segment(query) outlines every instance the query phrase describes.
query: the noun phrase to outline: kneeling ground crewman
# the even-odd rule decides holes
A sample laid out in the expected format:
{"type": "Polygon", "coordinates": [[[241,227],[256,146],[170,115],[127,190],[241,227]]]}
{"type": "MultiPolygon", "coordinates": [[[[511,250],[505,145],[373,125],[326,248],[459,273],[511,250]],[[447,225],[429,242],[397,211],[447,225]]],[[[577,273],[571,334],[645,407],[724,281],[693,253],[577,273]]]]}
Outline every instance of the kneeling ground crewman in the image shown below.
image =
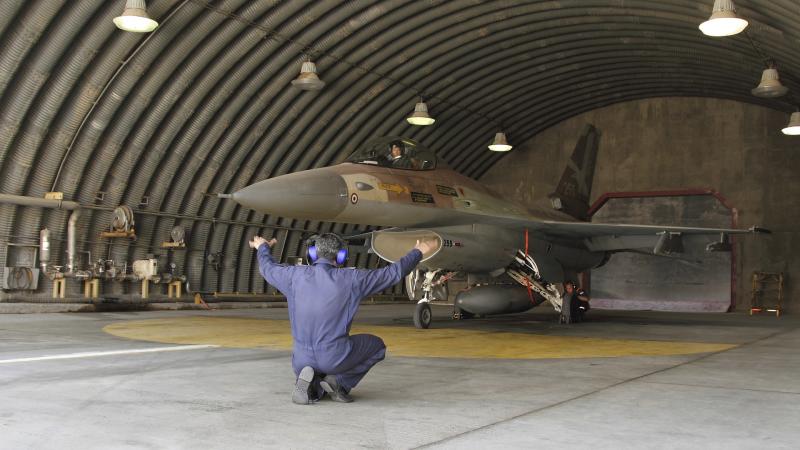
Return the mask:
{"type": "Polygon", "coordinates": [[[346,270],[336,268],[346,260],[345,242],[335,234],[328,233],[318,236],[309,252],[312,266],[289,266],[276,263],[271,256],[271,249],[277,239],[268,240],[256,235],[249,245],[257,251],[260,274],[269,283],[286,295],[293,340],[292,364],[297,380],[291,399],[298,404],[308,404],[318,400],[327,392],[335,402],[352,402],[349,391],[355,387],[372,366],[384,359],[386,346],[380,337],[368,334],[348,335],[352,321],[363,297],[385,290],[404,278],[434,246],[428,242],[419,243],[406,255],[395,263],[376,270],[346,270]]]}
{"type": "Polygon", "coordinates": [[[590,300],[585,290],[577,288],[576,283],[572,281],[567,281],[564,285],[564,290],[562,308],[561,322],[566,323],[573,323],[583,321],[584,315],[590,308],[589,302],[590,300]]]}

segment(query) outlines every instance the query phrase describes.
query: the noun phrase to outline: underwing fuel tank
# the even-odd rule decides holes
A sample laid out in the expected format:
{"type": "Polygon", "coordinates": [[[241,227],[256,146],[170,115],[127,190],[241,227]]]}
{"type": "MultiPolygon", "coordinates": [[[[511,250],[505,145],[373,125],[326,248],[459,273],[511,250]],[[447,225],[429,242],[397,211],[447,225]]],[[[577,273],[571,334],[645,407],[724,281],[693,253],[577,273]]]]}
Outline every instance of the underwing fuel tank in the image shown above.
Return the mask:
{"type": "Polygon", "coordinates": [[[528,310],[535,306],[531,301],[526,288],[522,286],[514,285],[486,285],[472,287],[457,294],[455,301],[455,305],[462,310],[473,314],[482,315],[488,315],[505,314],[523,312],[528,310]]]}

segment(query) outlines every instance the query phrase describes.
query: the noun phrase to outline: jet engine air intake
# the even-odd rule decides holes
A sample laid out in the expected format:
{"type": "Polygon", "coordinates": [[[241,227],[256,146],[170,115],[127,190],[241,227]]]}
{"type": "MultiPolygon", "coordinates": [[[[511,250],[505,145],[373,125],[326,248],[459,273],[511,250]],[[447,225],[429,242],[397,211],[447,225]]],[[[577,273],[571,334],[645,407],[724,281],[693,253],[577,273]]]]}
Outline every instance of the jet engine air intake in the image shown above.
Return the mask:
{"type": "Polygon", "coordinates": [[[510,236],[485,227],[468,225],[464,226],[442,227],[434,230],[394,231],[375,231],[371,240],[372,251],[386,261],[395,262],[407,253],[415,244],[417,240],[432,239],[437,243],[436,248],[429,254],[424,255],[419,267],[427,269],[444,269],[450,271],[485,273],[506,267],[513,258],[514,252],[515,236],[510,236]]]}
{"type": "Polygon", "coordinates": [[[435,241],[436,245],[430,254],[424,254],[422,261],[427,261],[436,256],[442,250],[442,239],[437,233],[425,230],[416,230],[414,231],[392,232],[374,232],[371,241],[372,250],[381,258],[387,261],[394,262],[399,260],[405,255],[415,246],[417,241],[435,241]]]}

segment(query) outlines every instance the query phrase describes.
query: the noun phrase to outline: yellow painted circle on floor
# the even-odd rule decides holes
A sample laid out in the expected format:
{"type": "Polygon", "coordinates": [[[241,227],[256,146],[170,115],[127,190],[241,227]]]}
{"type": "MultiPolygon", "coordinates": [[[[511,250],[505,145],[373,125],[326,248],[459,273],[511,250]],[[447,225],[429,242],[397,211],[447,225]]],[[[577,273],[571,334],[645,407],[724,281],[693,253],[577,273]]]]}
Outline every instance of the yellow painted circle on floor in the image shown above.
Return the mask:
{"type": "MultiPolygon", "coordinates": [[[[716,352],[736,347],[728,344],[590,338],[460,329],[435,329],[421,330],[409,327],[389,326],[353,326],[351,334],[367,333],[377,335],[384,340],[391,356],[453,358],[542,359],[547,358],[580,358],[638,356],[657,356],[716,352]]],[[[290,350],[292,342],[288,320],[209,317],[181,317],[175,318],[118,322],[104,327],[104,331],[113,335],[131,339],[174,344],[210,344],[236,348],[263,348],[290,350]]]]}

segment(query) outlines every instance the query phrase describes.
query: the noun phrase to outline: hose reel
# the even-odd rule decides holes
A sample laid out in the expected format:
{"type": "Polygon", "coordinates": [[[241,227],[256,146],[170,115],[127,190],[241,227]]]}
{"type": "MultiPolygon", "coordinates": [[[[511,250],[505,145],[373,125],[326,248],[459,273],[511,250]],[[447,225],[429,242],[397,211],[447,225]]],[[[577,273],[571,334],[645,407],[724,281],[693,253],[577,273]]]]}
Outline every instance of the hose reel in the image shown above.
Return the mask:
{"type": "Polygon", "coordinates": [[[114,209],[109,231],[101,233],[101,237],[110,238],[126,237],[136,240],[134,214],[133,209],[126,205],[121,205],[114,209]]]}
{"type": "Polygon", "coordinates": [[[113,219],[111,225],[111,231],[122,232],[129,232],[133,230],[134,224],[134,217],[132,209],[128,206],[123,205],[116,207],[113,213],[113,219]]]}
{"type": "Polygon", "coordinates": [[[186,231],[184,227],[179,225],[176,225],[171,229],[170,234],[170,241],[162,242],[161,247],[169,249],[180,248],[184,248],[186,245],[185,241],[186,239],[186,231]]]}

